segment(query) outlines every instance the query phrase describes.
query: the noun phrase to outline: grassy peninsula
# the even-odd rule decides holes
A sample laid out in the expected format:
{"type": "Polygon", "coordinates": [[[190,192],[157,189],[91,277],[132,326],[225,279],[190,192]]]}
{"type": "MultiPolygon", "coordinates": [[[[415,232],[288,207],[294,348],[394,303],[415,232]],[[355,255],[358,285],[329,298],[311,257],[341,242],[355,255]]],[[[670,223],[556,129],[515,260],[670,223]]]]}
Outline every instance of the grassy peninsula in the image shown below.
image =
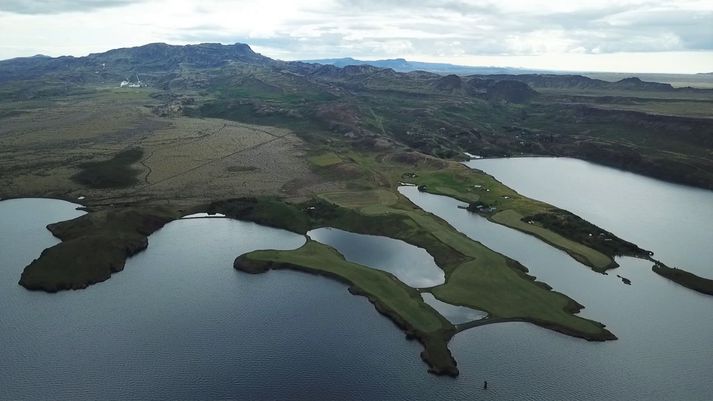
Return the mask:
{"type": "Polygon", "coordinates": [[[112,273],[123,270],[127,258],[148,248],[148,236],[170,221],[178,217],[175,211],[165,208],[152,207],[139,209],[125,208],[92,212],[71,220],[49,225],[48,230],[62,242],[43,251],[40,256],[28,265],[22,273],[19,284],[30,290],[41,290],[49,292],[56,292],[62,290],[81,289],[93,284],[109,279],[112,273]]]}
{"type": "MultiPolygon", "coordinates": [[[[496,253],[458,232],[441,219],[416,207],[398,193],[382,191],[324,193],[321,198],[299,205],[283,203],[273,198],[257,199],[237,199],[213,204],[209,210],[223,213],[229,216],[304,233],[314,228],[328,226],[365,234],[382,235],[399,239],[427,250],[446,274],[446,283],[429,289],[438,299],[452,304],[471,307],[486,311],[494,322],[516,320],[529,322],[560,332],[590,340],[611,340],[617,338],[601,324],[575,315],[583,307],[564,295],[553,291],[546,285],[527,275],[527,269],[503,255],[496,253]]],[[[447,329],[433,325],[427,330],[423,325],[423,319],[414,317],[412,302],[437,314],[420,299],[406,298],[408,303],[396,302],[385,292],[388,287],[408,287],[389,274],[345,261],[332,249],[310,240],[305,246],[295,251],[255,251],[236,258],[235,267],[243,271],[260,272],[274,268],[288,268],[325,274],[346,282],[355,290],[370,298],[380,310],[421,341],[426,350],[423,355],[434,373],[453,374],[450,355],[442,351],[455,329],[445,322],[447,329]]],[[[397,289],[391,288],[389,294],[397,289]]]]}
{"type": "Polygon", "coordinates": [[[617,267],[614,257],[621,256],[648,257],[649,252],[602,229],[569,212],[523,196],[499,182],[493,177],[479,171],[470,169],[458,163],[444,163],[438,166],[433,166],[434,161],[418,160],[424,156],[412,155],[408,157],[394,158],[411,165],[411,169],[402,179],[415,184],[422,190],[433,194],[449,196],[469,204],[469,209],[492,221],[534,236],[564,251],[577,260],[598,272],[604,272],[609,269],[617,267]]]}
{"type": "Polygon", "coordinates": [[[388,317],[411,337],[417,339],[424,347],[421,357],[429,366],[429,371],[438,375],[458,376],[458,371],[455,361],[447,347],[447,342],[456,331],[450,323],[423,301],[418,291],[403,284],[392,274],[346,261],[336,250],[314,241],[309,241],[299,249],[294,251],[256,251],[240,256],[235,260],[234,267],[239,270],[250,273],[261,273],[271,269],[290,269],[328,276],[346,283],[353,294],[366,296],[374,305],[378,311],[388,317]]]}
{"type": "Polygon", "coordinates": [[[678,268],[671,268],[661,263],[657,263],[652,267],[652,271],[662,276],[683,286],[698,292],[709,295],[713,295],[713,280],[704,278],[678,268]]]}

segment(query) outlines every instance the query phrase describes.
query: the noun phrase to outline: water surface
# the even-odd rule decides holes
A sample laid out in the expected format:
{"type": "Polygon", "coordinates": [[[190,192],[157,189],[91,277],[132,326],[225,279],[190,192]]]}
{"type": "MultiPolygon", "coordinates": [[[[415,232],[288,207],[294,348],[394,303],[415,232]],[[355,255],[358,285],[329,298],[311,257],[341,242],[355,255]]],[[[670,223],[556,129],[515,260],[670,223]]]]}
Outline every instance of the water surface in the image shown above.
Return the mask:
{"type": "Polygon", "coordinates": [[[474,368],[478,372],[496,372],[497,381],[506,378],[507,386],[516,386],[512,397],[531,399],[657,399],[704,400],[713,387],[713,298],[684,288],[657,275],[650,270],[651,262],[630,258],[616,259],[621,266],[607,275],[596,273],[559,250],[550,246],[534,237],[491,222],[478,215],[459,208],[462,203],[447,197],[423,193],[412,187],[400,187],[399,191],[421,208],[439,216],[460,231],[494,250],[514,258],[530,269],[529,273],[586,306],[581,315],[604,323],[620,340],[603,343],[588,343],[551,332],[545,337],[543,329],[520,323],[486,326],[458,334],[452,342],[461,369],[469,368],[472,361],[458,356],[463,347],[478,349],[493,346],[503,353],[496,359],[474,368]],[[625,285],[615,274],[630,278],[632,285],[625,285]],[[515,371],[523,375],[523,383],[518,382],[515,371]],[[482,338],[485,333],[492,334],[487,341],[482,338]],[[568,387],[560,383],[572,383],[576,388],[568,387]]]}
{"type": "Polygon", "coordinates": [[[679,267],[705,277],[713,278],[713,197],[713,191],[674,184],[611,168],[575,159],[538,157],[532,158],[490,159],[472,160],[465,165],[485,171],[525,196],[544,201],[570,211],[595,224],[621,237],[655,253],[654,257],[673,267],[679,267]]]}
{"type": "MultiPolygon", "coordinates": [[[[239,254],[257,248],[293,249],[304,243],[304,236],[229,219],[191,219],[172,222],[151,236],[148,250],[127,261],[126,269],[105,282],[83,290],[50,294],[26,291],[16,283],[23,268],[45,248],[57,242],[44,227],[49,223],[81,215],[70,203],[48,200],[14,200],[0,203],[0,400],[284,399],[423,400],[590,400],[613,399],[640,400],[707,400],[713,391],[712,301],[651,274],[648,263],[624,258],[619,273],[633,280],[633,286],[624,286],[616,277],[597,274],[568,258],[547,260],[540,252],[550,252],[550,247],[528,236],[501,239],[512,241],[506,252],[522,249],[525,264],[539,277],[549,274],[546,281],[588,306],[585,313],[605,322],[622,340],[595,344],[565,336],[522,322],[486,326],[456,334],[450,345],[462,374],[456,379],[430,376],[419,356],[422,348],[376,311],[365,298],[349,295],[344,285],[328,279],[298,272],[274,271],[254,276],[233,270],[232,261],[239,254]],[[481,390],[483,380],[489,380],[489,390],[481,390]]],[[[435,203],[432,210],[449,219],[447,211],[456,210],[455,218],[478,228],[468,235],[487,237],[496,235],[480,218],[445,203],[435,203]]]]}
{"type": "Polygon", "coordinates": [[[337,249],[347,260],[377,269],[387,271],[395,275],[400,280],[413,288],[429,287],[441,284],[445,281],[445,274],[436,264],[432,256],[423,249],[409,244],[403,241],[386,237],[353,233],[333,228],[318,228],[307,233],[313,239],[337,249]]]}

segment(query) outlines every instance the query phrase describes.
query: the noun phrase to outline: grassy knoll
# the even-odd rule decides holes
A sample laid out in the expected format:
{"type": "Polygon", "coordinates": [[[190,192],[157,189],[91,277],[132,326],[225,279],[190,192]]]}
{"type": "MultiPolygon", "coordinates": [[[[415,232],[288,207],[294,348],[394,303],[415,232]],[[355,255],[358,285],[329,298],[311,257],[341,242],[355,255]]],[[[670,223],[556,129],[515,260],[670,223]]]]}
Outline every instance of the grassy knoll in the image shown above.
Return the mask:
{"type": "Polygon", "coordinates": [[[235,262],[236,269],[252,273],[259,273],[272,269],[294,269],[328,276],[347,283],[352,293],[366,296],[379,311],[391,319],[409,335],[418,339],[424,345],[423,360],[429,364],[432,373],[456,376],[458,372],[455,362],[447,347],[447,342],[455,332],[455,328],[437,312],[423,302],[418,292],[404,284],[391,274],[346,261],[335,249],[313,241],[309,241],[302,247],[293,251],[255,251],[238,257],[235,262]]]}
{"type": "MultiPolygon", "coordinates": [[[[376,215],[397,214],[412,221],[417,228],[412,235],[416,236],[418,232],[428,233],[436,241],[449,246],[453,252],[462,256],[448,265],[442,266],[447,274],[446,283],[432,289],[433,294],[442,301],[457,305],[468,306],[488,312],[491,318],[516,318],[569,334],[593,340],[603,340],[616,338],[604,328],[601,324],[572,315],[581,308],[571,299],[561,294],[549,291],[547,286],[534,282],[532,278],[526,274],[526,269],[507,257],[492,251],[488,248],[456,231],[445,222],[438,218],[419,209],[397,209],[384,206],[365,210],[376,215]]],[[[431,253],[427,243],[425,247],[431,253]]],[[[409,238],[401,238],[408,242],[409,238]]]]}
{"type": "Polygon", "coordinates": [[[19,284],[30,290],[43,290],[49,292],[55,292],[62,290],[85,288],[89,285],[107,280],[113,273],[123,270],[125,262],[128,257],[145,249],[148,245],[147,237],[171,220],[180,217],[170,209],[156,207],[144,209],[123,208],[115,210],[105,210],[93,212],[68,221],[48,225],[48,229],[63,242],[44,250],[39,258],[30,263],[23,271],[19,284]]]}
{"type": "Polygon", "coordinates": [[[713,295],[713,280],[704,278],[678,268],[671,268],[660,263],[656,263],[652,268],[654,272],[681,285],[704,294],[713,295]]]}
{"type": "MultiPolygon", "coordinates": [[[[281,204],[275,199],[250,199],[250,207],[238,207],[230,205],[241,205],[246,201],[236,200],[213,204],[210,209],[238,218],[265,223],[263,211],[272,210],[283,218],[269,220],[270,225],[305,232],[309,229],[327,226],[364,234],[381,235],[399,239],[428,251],[446,274],[446,282],[430,290],[441,301],[485,310],[494,322],[514,320],[530,322],[553,330],[594,341],[610,340],[617,338],[600,323],[576,316],[581,306],[565,295],[552,291],[547,285],[534,280],[523,266],[456,231],[443,220],[416,207],[401,195],[396,202],[391,201],[353,208],[346,208],[326,201],[332,194],[324,194],[323,198],[300,204],[281,204]]],[[[349,283],[353,288],[369,297],[378,309],[389,316],[408,332],[420,339],[426,350],[423,356],[435,373],[453,374],[451,357],[445,346],[452,333],[420,297],[414,298],[415,290],[408,287],[389,274],[345,261],[335,250],[311,241],[301,249],[294,251],[258,251],[237,257],[235,267],[250,272],[260,272],[273,268],[288,268],[324,274],[349,283]]],[[[338,198],[348,199],[345,193],[339,193],[338,198]]]]}
{"type": "Polygon", "coordinates": [[[446,283],[432,289],[432,293],[440,300],[451,304],[471,307],[488,312],[491,319],[508,319],[526,321],[566,334],[596,341],[610,340],[617,338],[600,323],[572,315],[580,310],[581,306],[563,294],[547,290],[527,275],[525,269],[520,270],[514,262],[500,255],[476,259],[458,266],[450,276],[446,283]]]}

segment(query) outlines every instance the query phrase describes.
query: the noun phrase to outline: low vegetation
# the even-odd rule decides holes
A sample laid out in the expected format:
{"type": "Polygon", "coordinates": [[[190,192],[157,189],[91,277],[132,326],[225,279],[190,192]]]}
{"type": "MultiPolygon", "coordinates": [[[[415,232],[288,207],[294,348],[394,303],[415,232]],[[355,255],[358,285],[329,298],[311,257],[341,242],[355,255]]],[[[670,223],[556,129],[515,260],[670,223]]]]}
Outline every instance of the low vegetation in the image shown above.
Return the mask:
{"type": "Polygon", "coordinates": [[[22,273],[19,284],[30,290],[41,290],[49,292],[85,288],[90,285],[109,279],[111,274],[123,270],[127,258],[145,249],[148,245],[148,236],[168,222],[179,217],[173,210],[165,208],[136,209],[132,208],[119,208],[93,212],[65,222],[50,224],[47,228],[62,242],[43,251],[41,255],[27,266],[22,273]]]}
{"type": "Polygon", "coordinates": [[[520,220],[524,222],[535,223],[547,229],[585,245],[609,256],[624,256],[645,257],[651,255],[651,252],[642,249],[630,242],[623,240],[611,233],[600,228],[569,212],[559,209],[524,217],[520,220]]]}
{"type": "Polygon", "coordinates": [[[652,268],[653,271],[658,274],[685,287],[699,292],[704,294],[713,295],[713,280],[704,278],[678,268],[671,268],[660,263],[656,263],[652,268]]]}
{"type": "Polygon", "coordinates": [[[548,227],[527,223],[523,216],[550,213],[568,213],[545,203],[524,197],[499,182],[492,177],[479,171],[470,169],[458,163],[444,163],[438,166],[436,161],[431,161],[421,155],[412,154],[408,157],[396,157],[391,159],[399,162],[393,168],[409,169],[402,179],[418,185],[420,189],[433,194],[448,196],[468,203],[469,210],[473,211],[492,221],[537,237],[546,242],[566,252],[574,258],[596,271],[602,272],[617,265],[614,260],[615,253],[608,253],[594,248],[584,241],[585,237],[577,236],[577,232],[587,232],[595,229],[597,233],[605,231],[572,214],[570,231],[556,231],[548,227]]]}
{"type": "Polygon", "coordinates": [[[120,152],[110,159],[104,161],[88,162],[80,164],[81,171],[71,178],[77,182],[90,188],[96,188],[100,189],[109,188],[124,188],[132,186],[138,182],[137,177],[141,170],[131,166],[143,158],[143,150],[138,148],[132,148],[120,152]]]}

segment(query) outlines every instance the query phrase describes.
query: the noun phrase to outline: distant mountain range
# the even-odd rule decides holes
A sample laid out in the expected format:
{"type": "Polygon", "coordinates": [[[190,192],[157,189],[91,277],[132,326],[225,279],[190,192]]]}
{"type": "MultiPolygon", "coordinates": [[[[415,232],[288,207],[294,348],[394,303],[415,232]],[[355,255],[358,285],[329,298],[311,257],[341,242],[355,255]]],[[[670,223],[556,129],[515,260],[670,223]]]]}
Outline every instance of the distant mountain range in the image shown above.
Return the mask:
{"type": "Polygon", "coordinates": [[[553,73],[565,74],[565,72],[507,67],[481,66],[467,66],[444,63],[434,63],[411,61],[401,58],[366,61],[348,57],[344,58],[321,59],[311,60],[302,60],[306,63],[313,63],[343,67],[350,65],[369,65],[381,68],[389,68],[399,72],[423,71],[441,74],[472,75],[511,74],[524,74],[553,73]]]}
{"type": "MultiPolygon", "coordinates": [[[[363,84],[364,77],[374,74],[388,76],[395,74],[400,86],[411,80],[434,83],[436,88],[461,91],[488,88],[497,81],[518,81],[528,85],[535,90],[543,88],[572,88],[675,91],[668,83],[647,82],[635,77],[627,76],[608,81],[590,78],[584,75],[503,67],[477,67],[438,63],[413,62],[400,58],[387,60],[365,61],[348,58],[301,61],[283,61],[270,58],[254,52],[247,44],[238,43],[227,45],[213,43],[179,46],[160,43],[153,43],[137,47],[115,49],[82,57],[63,56],[55,58],[42,55],[0,61],[0,84],[15,81],[29,81],[38,79],[63,85],[71,84],[80,85],[91,83],[132,82],[167,88],[179,84],[183,86],[203,82],[210,76],[228,74],[235,69],[247,66],[257,67],[261,71],[285,72],[306,80],[323,78],[336,79],[345,79],[363,84]],[[448,78],[442,83],[439,78],[448,78]]],[[[512,92],[513,88],[502,86],[503,90],[512,92]]]]}

